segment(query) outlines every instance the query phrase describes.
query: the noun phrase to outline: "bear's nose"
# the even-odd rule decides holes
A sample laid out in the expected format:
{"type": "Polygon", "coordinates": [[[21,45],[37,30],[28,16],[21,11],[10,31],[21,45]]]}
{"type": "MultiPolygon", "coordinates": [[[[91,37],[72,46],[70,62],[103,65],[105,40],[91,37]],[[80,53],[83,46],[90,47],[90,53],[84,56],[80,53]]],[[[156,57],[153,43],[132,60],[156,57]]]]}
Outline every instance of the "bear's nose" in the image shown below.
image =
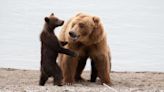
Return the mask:
{"type": "Polygon", "coordinates": [[[72,31],[71,32],[70,30],[69,35],[74,38],[77,37],[76,33],[72,31]]]}
{"type": "Polygon", "coordinates": [[[61,25],[65,24],[64,23],[63,19],[61,25]]]}

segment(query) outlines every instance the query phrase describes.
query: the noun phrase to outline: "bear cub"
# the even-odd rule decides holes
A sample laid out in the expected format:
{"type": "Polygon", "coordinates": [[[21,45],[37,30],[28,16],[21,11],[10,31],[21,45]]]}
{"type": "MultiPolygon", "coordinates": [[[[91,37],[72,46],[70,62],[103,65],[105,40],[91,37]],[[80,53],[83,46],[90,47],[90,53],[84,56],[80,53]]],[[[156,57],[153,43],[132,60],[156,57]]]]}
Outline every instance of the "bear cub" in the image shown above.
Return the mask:
{"type": "Polygon", "coordinates": [[[44,86],[45,82],[47,81],[49,77],[53,77],[54,81],[54,85],[62,86],[62,81],[63,77],[62,72],[56,61],[58,54],[59,53],[61,53],[74,57],[77,55],[76,53],[68,49],[61,47],[67,44],[67,42],[60,42],[56,36],[54,32],[54,29],[59,26],[62,26],[64,22],[64,21],[59,19],[52,13],[49,17],[45,17],[45,23],[43,28],[43,32],[42,30],[40,37],[41,43],[41,67],[40,69],[41,73],[40,78],[39,85],[44,86]]]}

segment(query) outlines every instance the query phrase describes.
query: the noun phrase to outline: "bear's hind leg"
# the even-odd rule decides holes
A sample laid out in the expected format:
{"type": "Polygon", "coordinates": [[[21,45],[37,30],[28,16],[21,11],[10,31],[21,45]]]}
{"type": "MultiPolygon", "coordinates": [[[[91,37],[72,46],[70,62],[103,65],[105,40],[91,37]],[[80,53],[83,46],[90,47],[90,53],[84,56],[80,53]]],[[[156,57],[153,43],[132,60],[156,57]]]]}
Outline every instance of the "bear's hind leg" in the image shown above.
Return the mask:
{"type": "Polygon", "coordinates": [[[53,83],[53,85],[62,86],[63,86],[62,83],[62,81],[60,80],[56,80],[58,79],[54,78],[53,83]]]}
{"type": "Polygon", "coordinates": [[[44,86],[46,81],[48,80],[48,75],[45,74],[41,72],[39,84],[40,86],[44,86]]]}
{"type": "Polygon", "coordinates": [[[55,65],[53,70],[51,71],[54,71],[52,75],[54,79],[54,83],[53,81],[54,85],[62,86],[62,81],[63,77],[62,72],[59,66],[57,65],[55,65]]]}

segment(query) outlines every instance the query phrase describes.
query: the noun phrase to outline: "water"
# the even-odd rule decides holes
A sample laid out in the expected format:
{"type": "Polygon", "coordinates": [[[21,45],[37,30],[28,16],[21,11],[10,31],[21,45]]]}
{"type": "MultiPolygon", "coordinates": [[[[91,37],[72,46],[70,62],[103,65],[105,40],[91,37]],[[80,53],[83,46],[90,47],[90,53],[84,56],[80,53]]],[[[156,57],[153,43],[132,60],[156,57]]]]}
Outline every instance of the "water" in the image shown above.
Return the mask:
{"type": "MultiPolygon", "coordinates": [[[[108,43],[111,48],[112,56],[112,70],[117,71],[159,71],[164,72],[164,25],[164,0],[103,0],[87,0],[89,1],[73,0],[70,1],[66,0],[1,0],[0,3],[0,67],[28,69],[39,69],[40,65],[40,46],[39,35],[43,27],[44,17],[53,12],[62,19],[67,20],[72,16],[78,12],[82,11],[99,16],[104,23],[105,29],[108,35],[108,43]]],[[[90,63],[89,61],[85,69],[90,70],[90,63]]],[[[59,33],[60,29],[59,27],[56,31],[56,33],[59,33]]]]}

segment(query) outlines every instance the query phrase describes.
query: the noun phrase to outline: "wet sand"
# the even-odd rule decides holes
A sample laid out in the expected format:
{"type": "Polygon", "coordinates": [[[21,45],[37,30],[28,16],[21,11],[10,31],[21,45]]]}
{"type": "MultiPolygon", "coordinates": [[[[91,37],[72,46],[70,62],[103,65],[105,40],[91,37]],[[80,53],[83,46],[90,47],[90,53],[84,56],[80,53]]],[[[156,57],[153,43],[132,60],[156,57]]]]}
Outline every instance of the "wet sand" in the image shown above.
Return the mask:
{"type": "MultiPolygon", "coordinates": [[[[38,86],[39,77],[40,73],[38,70],[23,70],[7,68],[0,68],[0,92],[164,92],[164,73],[162,72],[112,72],[111,74],[111,78],[113,85],[110,87],[109,87],[105,85],[100,85],[99,79],[96,83],[84,82],[80,83],[76,83],[71,86],[66,86],[66,85],[61,87],[57,86],[53,86],[52,79],[50,78],[47,82],[45,86],[38,86]]],[[[85,79],[89,79],[90,73],[89,71],[84,71],[82,75],[85,79]]]]}

